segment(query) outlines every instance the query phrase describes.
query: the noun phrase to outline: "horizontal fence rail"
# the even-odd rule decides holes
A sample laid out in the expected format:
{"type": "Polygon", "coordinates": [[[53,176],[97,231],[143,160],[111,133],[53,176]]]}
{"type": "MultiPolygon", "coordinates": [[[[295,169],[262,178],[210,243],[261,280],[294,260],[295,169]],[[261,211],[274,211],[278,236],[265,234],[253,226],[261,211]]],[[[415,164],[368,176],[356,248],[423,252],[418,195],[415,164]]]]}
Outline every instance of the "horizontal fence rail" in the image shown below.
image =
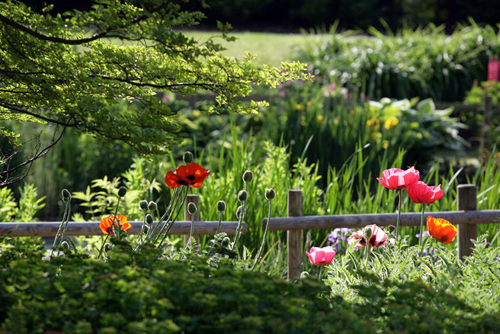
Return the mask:
{"type": "MultiPolygon", "coordinates": [[[[348,228],[361,228],[367,225],[374,224],[381,226],[396,226],[397,213],[382,213],[380,214],[356,214],[340,215],[318,216],[284,217],[272,218],[269,227],[269,231],[298,230],[323,229],[348,228]]],[[[475,211],[460,211],[426,212],[424,215],[426,220],[429,215],[438,218],[443,218],[455,224],[473,224],[471,225],[494,223],[500,223],[500,210],[479,210],[475,211]]],[[[401,213],[401,217],[400,226],[420,226],[421,220],[421,213],[401,213]]],[[[264,218],[262,225],[264,230],[267,223],[267,218],[264,218]]]]}
{"type": "MultiPolygon", "coordinates": [[[[6,235],[9,231],[14,230],[8,235],[13,237],[28,236],[54,237],[57,233],[61,222],[38,222],[32,223],[16,222],[0,223],[0,236],[6,235]]],[[[64,236],[86,236],[103,235],[98,222],[69,222],[64,236]]],[[[214,235],[220,222],[216,221],[194,221],[194,235],[214,235]]],[[[190,235],[191,221],[175,221],[168,235],[190,235]]],[[[238,222],[222,222],[220,231],[231,235],[235,235],[238,222]]],[[[143,222],[128,222],[133,226],[125,232],[134,235],[140,234],[143,222]]],[[[247,225],[244,221],[242,224],[242,234],[246,233],[247,229],[247,225]]],[[[155,221],[153,225],[158,224],[155,221]]]]}
{"type": "MultiPolygon", "coordinates": [[[[192,218],[187,209],[189,203],[193,203],[199,208],[199,194],[190,194],[186,196],[184,208],[184,221],[175,221],[168,235],[184,235],[188,239],[190,234],[191,226],[191,219],[194,219],[194,226],[193,235],[197,238],[202,235],[214,235],[219,225],[219,221],[201,221],[199,215],[199,209],[192,218]]],[[[0,236],[6,235],[8,232],[11,237],[31,236],[52,237],[56,236],[62,222],[8,222],[0,223],[0,236]]],[[[104,235],[99,226],[99,222],[68,222],[67,228],[64,234],[66,236],[85,236],[104,235]]],[[[220,233],[225,233],[228,235],[235,235],[237,230],[238,222],[232,221],[223,221],[221,224],[220,233]]],[[[141,233],[143,222],[135,221],[128,221],[133,226],[127,232],[128,234],[137,235],[141,233]]],[[[244,234],[247,232],[247,224],[243,221],[241,233],[244,234]]],[[[157,226],[158,222],[153,222],[153,226],[157,226]]]]}

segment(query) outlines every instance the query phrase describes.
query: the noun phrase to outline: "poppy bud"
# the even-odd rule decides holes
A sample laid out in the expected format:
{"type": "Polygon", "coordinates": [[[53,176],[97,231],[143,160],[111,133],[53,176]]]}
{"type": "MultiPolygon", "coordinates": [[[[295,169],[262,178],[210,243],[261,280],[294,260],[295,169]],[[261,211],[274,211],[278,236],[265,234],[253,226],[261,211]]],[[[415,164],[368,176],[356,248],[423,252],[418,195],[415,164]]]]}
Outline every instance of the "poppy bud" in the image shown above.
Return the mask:
{"type": "Polygon", "coordinates": [[[183,156],[183,159],[184,163],[188,164],[192,162],[193,160],[193,154],[191,152],[187,151],[186,151],[183,156]]]}
{"type": "Polygon", "coordinates": [[[241,190],[238,194],[238,200],[241,202],[245,202],[248,197],[248,194],[246,190],[241,190]]]}
{"type": "Polygon", "coordinates": [[[63,189],[61,193],[62,195],[62,199],[64,203],[69,203],[67,202],[71,201],[71,194],[67,189],[63,189]]]}
{"type": "Polygon", "coordinates": [[[151,225],[153,222],[153,216],[151,214],[147,214],[145,218],[146,219],[146,223],[149,225],[151,225]]]}
{"type": "Polygon", "coordinates": [[[70,247],[67,241],[63,241],[61,244],[62,248],[65,249],[70,250],[70,247]]]}
{"type": "Polygon", "coordinates": [[[141,200],[139,204],[140,208],[140,209],[144,211],[148,209],[148,202],[145,200],[141,200]]]}
{"type": "Polygon", "coordinates": [[[157,210],[157,203],[153,201],[150,201],[148,205],[148,209],[151,211],[153,211],[157,210]]]}
{"type": "Polygon", "coordinates": [[[236,215],[239,218],[244,216],[245,214],[245,210],[244,206],[240,206],[237,208],[236,215]]]}
{"type": "Polygon", "coordinates": [[[253,178],[253,172],[249,170],[246,170],[243,174],[242,178],[245,183],[251,182],[253,178]]]}
{"type": "Polygon", "coordinates": [[[189,214],[193,215],[194,214],[197,212],[197,208],[195,204],[192,202],[191,201],[188,205],[188,210],[189,214]]]}
{"type": "Polygon", "coordinates": [[[266,189],[265,193],[265,197],[267,200],[271,200],[275,198],[275,192],[273,188],[268,188],[270,189],[266,189]]]}
{"type": "Polygon", "coordinates": [[[118,191],[118,195],[119,197],[123,197],[125,196],[127,192],[127,188],[123,186],[121,186],[118,191]]]}
{"type": "Polygon", "coordinates": [[[226,209],[226,204],[225,202],[221,200],[222,201],[218,201],[217,206],[217,210],[220,212],[224,212],[226,209]]]}
{"type": "Polygon", "coordinates": [[[230,240],[228,237],[226,237],[222,240],[221,245],[221,246],[226,247],[228,247],[230,240]]]}
{"type": "Polygon", "coordinates": [[[370,228],[366,228],[364,232],[364,235],[367,241],[368,240],[372,237],[372,229],[370,228]]]}

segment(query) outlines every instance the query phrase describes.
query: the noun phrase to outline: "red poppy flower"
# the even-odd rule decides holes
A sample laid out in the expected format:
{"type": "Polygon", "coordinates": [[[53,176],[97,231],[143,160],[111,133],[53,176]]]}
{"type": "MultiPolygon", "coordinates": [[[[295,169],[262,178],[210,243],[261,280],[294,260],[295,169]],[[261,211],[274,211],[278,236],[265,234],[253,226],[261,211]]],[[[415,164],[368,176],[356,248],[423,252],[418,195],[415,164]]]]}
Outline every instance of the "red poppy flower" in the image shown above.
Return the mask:
{"type": "Polygon", "coordinates": [[[113,235],[114,234],[113,230],[117,225],[121,226],[121,230],[125,231],[131,228],[132,226],[131,224],[127,222],[127,217],[121,215],[117,215],[115,216],[103,217],[101,221],[99,226],[104,234],[109,234],[113,235]]]}
{"type": "Polygon", "coordinates": [[[331,263],[336,253],[332,247],[328,246],[323,248],[317,247],[312,247],[309,252],[305,252],[308,256],[311,263],[315,265],[327,265],[331,263]]]}
{"type": "Polygon", "coordinates": [[[393,190],[405,188],[415,183],[419,180],[420,175],[418,170],[413,167],[403,170],[398,168],[394,168],[388,169],[382,172],[383,178],[376,178],[385,187],[393,190]]]}
{"type": "Polygon", "coordinates": [[[454,239],[457,233],[457,228],[448,221],[444,219],[440,218],[436,218],[436,219],[431,216],[427,217],[427,228],[428,232],[432,238],[437,239],[446,244],[451,243],[454,239]]]}
{"type": "Polygon", "coordinates": [[[355,232],[348,238],[348,243],[358,242],[356,247],[364,247],[368,243],[372,248],[379,246],[385,246],[388,236],[381,228],[374,224],[363,227],[363,229],[355,232]],[[366,229],[371,229],[371,236],[367,241],[366,236],[366,229]]]}
{"type": "Polygon", "coordinates": [[[437,187],[429,186],[425,183],[419,180],[417,183],[411,185],[406,189],[409,196],[412,201],[416,203],[422,203],[429,204],[435,202],[443,197],[443,192],[439,184],[437,187]]]}
{"type": "Polygon", "coordinates": [[[207,170],[195,163],[189,163],[191,164],[183,165],[179,166],[174,173],[173,171],[169,171],[166,176],[165,179],[167,186],[173,189],[183,185],[197,188],[201,187],[204,181],[209,174],[211,170],[207,170]]]}

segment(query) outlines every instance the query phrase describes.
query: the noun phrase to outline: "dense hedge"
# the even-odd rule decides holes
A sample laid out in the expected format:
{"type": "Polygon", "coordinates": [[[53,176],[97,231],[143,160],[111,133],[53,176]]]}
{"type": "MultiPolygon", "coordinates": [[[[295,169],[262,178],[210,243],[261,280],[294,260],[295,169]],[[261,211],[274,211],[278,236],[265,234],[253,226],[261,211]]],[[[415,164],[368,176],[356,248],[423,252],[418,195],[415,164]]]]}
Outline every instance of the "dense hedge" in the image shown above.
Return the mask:
{"type": "Polygon", "coordinates": [[[394,284],[374,280],[372,285],[355,287],[368,302],[361,304],[351,304],[339,298],[326,298],[325,286],[313,278],[291,283],[254,272],[237,270],[230,265],[219,263],[219,269],[208,268],[204,257],[198,258],[188,254],[184,261],[157,260],[153,250],[149,254],[134,255],[126,245],[117,245],[107,263],[80,256],[54,258],[51,262],[41,260],[41,251],[27,251],[26,243],[12,247],[8,239],[2,246],[0,258],[0,329],[2,333],[210,333],[363,333],[369,328],[374,332],[394,333],[404,331],[408,333],[481,333],[494,332],[500,328],[500,317],[493,315],[484,316],[480,310],[469,307],[453,296],[435,291],[419,281],[394,284]]]}

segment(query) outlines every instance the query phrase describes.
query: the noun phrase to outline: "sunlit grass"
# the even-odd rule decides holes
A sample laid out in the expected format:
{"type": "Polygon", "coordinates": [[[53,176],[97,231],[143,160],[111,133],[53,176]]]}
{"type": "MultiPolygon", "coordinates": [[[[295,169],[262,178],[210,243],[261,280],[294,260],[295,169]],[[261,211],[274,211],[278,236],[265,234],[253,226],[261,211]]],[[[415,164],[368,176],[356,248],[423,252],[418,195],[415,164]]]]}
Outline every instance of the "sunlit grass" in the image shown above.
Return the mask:
{"type": "MultiPolygon", "coordinates": [[[[318,35],[287,34],[267,33],[245,32],[236,32],[229,35],[236,37],[236,41],[228,42],[220,38],[213,39],[227,49],[221,53],[227,56],[241,58],[246,55],[246,52],[257,55],[256,62],[260,64],[267,64],[273,66],[279,66],[282,61],[288,62],[296,60],[293,55],[295,48],[303,45],[312,40],[318,39],[318,35]]],[[[220,36],[219,32],[195,31],[183,32],[187,36],[195,39],[200,42],[206,41],[209,37],[220,36]]]]}

